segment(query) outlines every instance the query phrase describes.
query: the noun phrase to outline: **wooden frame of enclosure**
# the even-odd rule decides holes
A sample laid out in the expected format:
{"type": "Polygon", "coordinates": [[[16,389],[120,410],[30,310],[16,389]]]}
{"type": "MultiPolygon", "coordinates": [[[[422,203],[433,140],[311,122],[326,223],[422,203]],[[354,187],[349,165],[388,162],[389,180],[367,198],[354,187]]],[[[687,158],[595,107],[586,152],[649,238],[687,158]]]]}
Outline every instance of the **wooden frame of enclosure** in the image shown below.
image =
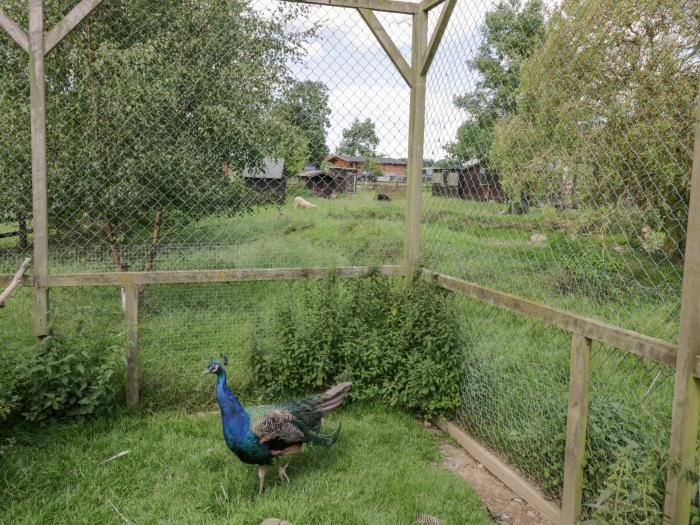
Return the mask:
{"type": "MultiPolygon", "coordinates": [[[[452,423],[444,421],[438,423],[507,485],[555,523],[569,525],[576,523],[581,511],[582,480],[587,420],[591,342],[595,341],[676,368],[670,450],[674,466],[669,469],[666,490],[665,517],[666,523],[685,524],[690,520],[691,480],[685,473],[692,468],[700,407],[700,97],[699,93],[682,298],[679,341],[677,345],[488,288],[484,286],[423,269],[422,278],[433,279],[443,288],[570,332],[572,336],[563,496],[561,508],[546,499],[519,474],[452,423]]],[[[256,281],[320,278],[333,273],[346,279],[375,271],[368,267],[335,268],[257,269],[66,274],[48,275],[48,231],[44,59],[102,0],[82,0],[48,32],[44,31],[43,0],[29,0],[28,33],[0,10],[0,26],[29,57],[31,116],[33,215],[33,275],[27,276],[20,271],[14,285],[33,286],[35,335],[40,339],[49,333],[49,290],[53,287],[82,286],[124,286],[127,351],[127,404],[132,407],[138,404],[138,287],[151,284],[256,281]]],[[[418,3],[394,0],[282,0],[287,1],[356,9],[410,88],[407,207],[403,266],[387,266],[377,269],[382,276],[411,275],[418,265],[420,237],[421,181],[425,119],[426,78],[457,0],[424,0],[418,3]],[[375,15],[375,10],[412,16],[412,48],[409,64],[375,15]],[[428,13],[442,5],[432,36],[428,40],[428,13]]],[[[1,275],[0,285],[11,284],[15,275],[1,275]]]]}

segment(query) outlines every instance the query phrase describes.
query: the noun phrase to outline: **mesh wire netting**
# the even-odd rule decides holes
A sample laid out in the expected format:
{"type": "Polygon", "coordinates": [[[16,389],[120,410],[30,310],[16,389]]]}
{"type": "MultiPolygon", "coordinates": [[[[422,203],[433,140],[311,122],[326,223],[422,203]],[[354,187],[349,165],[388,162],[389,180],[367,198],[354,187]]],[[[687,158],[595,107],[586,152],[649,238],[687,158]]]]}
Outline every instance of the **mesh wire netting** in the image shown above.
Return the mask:
{"type": "MultiPolygon", "coordinates": [[[[50,273],[400,264],[403,249],[410,89],[356,11],[270,0],[161,2],[115,0],[103,3],[46,57],[46,84],[50,246],[50,273]]],[[[458,1],[428,75],[421,219],[421,262],[425,267],[671,341],[676,341],[700,54],[700,7],[694,0],[458,1]]],[[[460,297],[461,322],[468,336],[460,424],[557,500],[561,493],[570,343],[569,333],[460,297]]],[[[185,392],[192,407],[209,398],[195,374],[204,361],[223,352],[242,358],[255,327],[279,295],[281,283],[146,285],[140,303],[140,341],[145,401],[171,395],[175,404],[185,392]]],[[[654,468],[638,463],[665,447],[669,425],[673,371],[619,351],[594,345],[585,501],[592,505],[624,468],[649,473],[654,468]],[[639,464],[622,465],[625,453],[639,464]]],[[[31,245],[31,151],[27,58],[8,38],[0,40],[0,274],[15,270],[31,245]]],[[[81,323],[123,337],[119,290],[108,287],[51,291],[55,323],[69,331],[81,323]]],[[[31,294],[24,290],[13,299],[15,313],[0,319],[14,347],[31,345],[31,294]]],[[[377,17],[408,63],[411,55],[411,16],[378,12],[377,17]]],[[[26,29],[26,2],[0,0],[0,8],[26,29]]],[[[72,7],[55,0],[45,2],[47,30],[72,7]]],[[[442,10],[431,10],[428,30],[433,31],[442,10]]]]}

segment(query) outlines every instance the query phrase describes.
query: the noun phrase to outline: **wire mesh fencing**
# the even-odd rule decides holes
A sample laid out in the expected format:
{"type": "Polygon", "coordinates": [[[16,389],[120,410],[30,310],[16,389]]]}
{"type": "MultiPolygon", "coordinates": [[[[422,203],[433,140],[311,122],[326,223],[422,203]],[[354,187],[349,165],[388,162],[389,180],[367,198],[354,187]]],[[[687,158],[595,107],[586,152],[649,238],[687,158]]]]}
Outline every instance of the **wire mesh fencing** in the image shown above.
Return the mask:
{"type": "MultiPolygon", "coordinates": [[[[136,271],[379,265],[401,264],[405,236],[410,88],[356,10],[269,0],[164,2],[105,1],[46,57],[50,274],[136,271]]],[[[700,51],[700,6],[695,0],[457,1],[428,76],[424,152],[421,182],[421,266],[672,342],[677,340],[700,51]]],[[[465,298],[459,298],[460,323],[467,334],[459,424],[512,464],[554,501],[561,499],[571,334],[465,298]]],[[[280,297],[281,283],[148,284],[139,292],[139,331],[145,401],[167,398],[195,409],[210,397],[196,373],[203,362],[223,352],[242,361],[255,328],[280,297]]],[[[615,484],[649,499],[648,515],[628,514],[628,522],[659,519],[658,463],[667,444],[673,381],[670,368],[596,344],[593,349],[590,418],[584,492],[587,516],[600,517],[623,492],[608,491],[615,484]]],[[[14,271],[32,243],[31,153],[28,60],[9,38],[2,37],[0,49],[0,274],[14,271]]],[[[116,286],[52,290],[51,309],[57,328],[107,335],[123,345],[121,294],[116,286]]],[[[376,12],[376,18],[405,61],[411,62],[411,15],[376,12]]],[[[0,319],[12,347],[30,344],[29,314],[0,319]]],[[[71,7],[54,0],[45,2],[46,28],[58,22],[71,7]]],[[[26,28],[25,2],[0,0],[0,8],[26,28]]],[[[24,290],[16,299],[19,312],[31,311],[31,296],[24,290]]],[[[437,30],[442,11],[439,6],[429,12],[429,35],[437,30]]],[[[244,365],[235,380],[246,381],[244,365]]]]}
{"type": "MultiPolygon", "coordinates": [[[[357,196],[357,202],[371,200],[378,192],[376,183],[406,181],[408,88],[356,11],[272,1],[164,4],[154,10],[148,2],[114,2],[100,6],[61,42],[46,59],[49,205],[52,272],[99,271],[265,267],[357,264],[363,256],[324,247],[324,240],[292,235],[303,213],[292,210],[292,198],[298,195],[319,206],[318,221],[331,223],[344,208],[317,199],[357,196]]],[[[31,165],[27,66],[26,57],[9,38],[3,38],[2,104],[5,118],[1,132],[3,188],[3,231],[20,231],[19,221],[31,221],[31,165]]],[[[410,45],[410,16],[386,13],[377,15],[403,48],[410,45]]],[[[3,271],[10,271],[27,243],[8,237],[2,246],[3,271]]],[[[45,2],[46,27],[51,27],[70,9],[63,2],[45,2]]],[[[0,7],[24,26],[26,16],[24,2],[5,2],[0,7]]],[[[401,221],[401,190],[393,196],[391,222],[401,221]]]]}
{"type": "MultiPolygon", "coordinates": [[[[700,13],[697,2],[622,2],[618,1],[482,2],[457,5],[428,80],[428,118],[422,204],[422,265],[462,279],[669,341],[677,340],[699,67],[700,13]]],[[[469,300],[463,300],[473,342],[467,349],[460,425],[512,465],[556,502],[562,498],[570,335],[469,300]]],[[[594,343],[584,476],[584,516],[600,523],[661,523],[673,387],[673,371],[669,367],[594,343]]]]}

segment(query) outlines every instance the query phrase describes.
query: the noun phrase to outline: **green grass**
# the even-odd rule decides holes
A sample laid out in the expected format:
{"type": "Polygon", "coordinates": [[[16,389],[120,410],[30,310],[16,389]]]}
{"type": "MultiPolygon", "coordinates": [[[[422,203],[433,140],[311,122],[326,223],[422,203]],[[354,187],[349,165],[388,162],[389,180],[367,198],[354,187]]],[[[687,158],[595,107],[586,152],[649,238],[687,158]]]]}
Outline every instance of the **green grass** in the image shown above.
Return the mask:
{"type": "MultiPolygon", "coordinates": [[[[425,192],[421,233],[424,266],[673,342],[677,337],[680,297],[680,266],[645,253],[616,234],[602,237],[553,228],[540,210],[533,208],[527,215],[506,215],[506,205],[430,197],[425,192]],[[614,256],[614,271],[595,267],[599,261],[585,259],[603,249],[614,256]],[[543,246],[528,242],[532,231],[544,231],[549,239],[543,246]],[[566,281],[565,265],[584,271],[584,278],[566,281]],[[615,273],[615,285],[608,284],[609,273],[615,273]]],[[[537,323],[466,299],[460,299],[460,323],[469,335],[466,366],[469,380],[464,386],[463,424],[487,445],[503,454],[555,498],[561,487],[561,462],[568,377],[569,335],[537,323]]],[[[377,203],[370,192],[331,200],[318,200],[318,210],[264,207],[251,214],[229,218],[209,218],[177,228],[164,227],[162,248],[155,269],[291,267],[400,264],[402,258],[404,199],[377,203]]],[[[151,414],[174,408],[191,413],[211,408],[210,388],[196,374],[212,357],[225,352],[232,360],[233,380],[252,398],[256,391],[249,378],[247,359],[253,332],[271,311],[271,303],[284,298],[284,282],[148,286],[139,312],[143,409],[151,414]]],[[[618,439],[655,440],[654,434],[667,432],[672,380],[668,369],[660,365],[645,366],[635,357],[594,344],[590,442],[600,451],[610,451],[618,439]]],[[[117,288],[53,289],[52,302],[56,327],[70,333],[75,323],[89,323],[97,335],[106,329],[123,334],[123,321],[117,288]]],[[[3,351],[0,382],[18,361],[34,356],[31,292],[23,289],[0,314],[0,347],[3,351]]],[[[52,273],[115,270],[106,245],[85,246],[77,253],[53,247],[52,273]]],[[[13,271],[25,255],[11,248],[6,242],[0,245],[0,273],[13,271]]],[[[587,465],[587,472],[606,467],[613,459],[603,454],[587,465]]],[[[144,246],[137,246],[129,253],[136,261],[143,260],[144,246]]],[[[605,475],[597,473],[594,482],[599,484],[605,475]]]]}
{"type": "Polygon", "coordinates": [[[49,432],[35,432],[19,436],[17,444],[10,450],[0,469],[0,523],[25,524],[72,524],[119,523],[127,519],[131,523],[220,523],[256,525],[266,517],[281,517],[299,525],[413,524],[418,513],[436,515],[449,524],[476,525],[493,523],[470,487],[454,474],[441,468],[436,437],[409,416],[376,407],[343,410],[333,419],[343,421],[339,441],[330,449],[308,448],[290,459],[290,485],[274,480],[276,473],[271,468],[265,494],[257,498],[257,468],[239,462],[222,441],[219,414],[181,415],[166,413],[155,416],[119,415],[113,419],[51,428],[49,432]],[[125,449],[129,455],[104,464],[99,463],[125,449]]]}

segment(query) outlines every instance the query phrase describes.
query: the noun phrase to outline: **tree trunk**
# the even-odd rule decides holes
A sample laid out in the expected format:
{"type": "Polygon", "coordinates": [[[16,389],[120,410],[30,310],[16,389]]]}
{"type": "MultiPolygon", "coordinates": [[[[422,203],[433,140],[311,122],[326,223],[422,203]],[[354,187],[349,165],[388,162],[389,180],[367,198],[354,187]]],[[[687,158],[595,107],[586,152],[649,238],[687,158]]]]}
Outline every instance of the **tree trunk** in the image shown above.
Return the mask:
{"type": "MultiPolygon", "coordinates": [[[[143,271],[146,272],[151,272],[153,268],[154,262],[157,252],[160,235],[160,230],[162,218],[162,210],[158,209],[156,213],[154,220],[151,241],[146,256],[143,271]]],[[[138,287],[139,297],[143,294],[145,286],[143,284],[138,287]]]]}
{"type": "Polygon", "coordinates": [[[158,209],[156,213],[153,226],[151,242],[147,252],[143,271],[148,272],[152,271],[154,260],[156,256],[160,235],[160,230],[162,215],[162,210],[158,209]]]}
{"type": "Polygon", "coordinates": [[[120,271],[124,272],[128,269],[127,265],[123,260],[121,256],[119,244],[114,235],[114,231],[112,223],[109,219],[106,223],[105,228],[107,233],[107,237],[111,247],[112,256],[116,264],[120,271]]]}

